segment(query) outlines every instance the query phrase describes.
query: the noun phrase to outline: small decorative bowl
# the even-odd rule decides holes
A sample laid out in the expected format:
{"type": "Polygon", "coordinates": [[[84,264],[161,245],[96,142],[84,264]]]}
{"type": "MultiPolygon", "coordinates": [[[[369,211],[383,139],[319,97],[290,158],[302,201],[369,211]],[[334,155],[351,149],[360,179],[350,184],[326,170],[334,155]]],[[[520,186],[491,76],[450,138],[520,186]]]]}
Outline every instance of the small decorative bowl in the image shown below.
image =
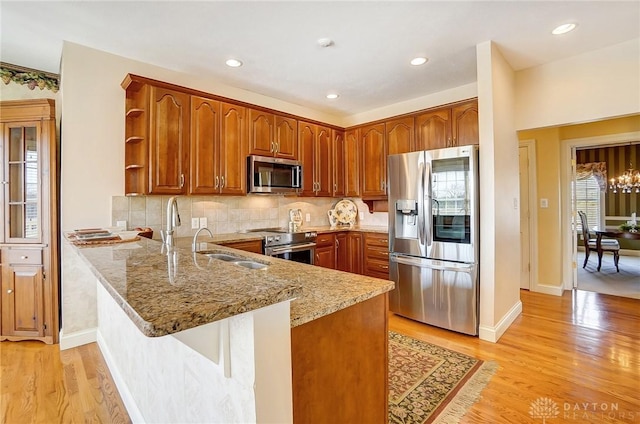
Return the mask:
{"type": "Polygon", "coordinates": [[[138,235],[139,231],[121,231],[117,233],[116,234],[123,240],[131,240],[135,239],[138,235]]]}

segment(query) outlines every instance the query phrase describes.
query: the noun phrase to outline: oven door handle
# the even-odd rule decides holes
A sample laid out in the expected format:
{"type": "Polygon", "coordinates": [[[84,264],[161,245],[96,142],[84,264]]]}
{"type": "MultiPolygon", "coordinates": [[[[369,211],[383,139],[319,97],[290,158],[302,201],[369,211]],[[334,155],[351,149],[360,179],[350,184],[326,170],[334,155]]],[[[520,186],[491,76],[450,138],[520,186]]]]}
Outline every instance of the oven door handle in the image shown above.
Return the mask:
{"type": "Polygon", "coordinates": [[[279,247],[281,246],[270,248],[270,255],[272,256],[285,253],[290,253],[304,250],[308,250],[311,248],[315,248],[316,244],[312,242],[310,243],[298,244],[279,247]]]}

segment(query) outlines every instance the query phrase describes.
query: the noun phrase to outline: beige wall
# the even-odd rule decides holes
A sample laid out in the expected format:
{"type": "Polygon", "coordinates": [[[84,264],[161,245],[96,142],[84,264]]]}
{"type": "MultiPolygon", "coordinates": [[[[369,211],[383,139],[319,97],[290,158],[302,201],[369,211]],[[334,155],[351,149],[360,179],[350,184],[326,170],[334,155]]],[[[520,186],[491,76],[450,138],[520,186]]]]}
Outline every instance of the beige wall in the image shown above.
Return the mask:
{"type": "Polygon", "coordinates": [[[516,128],[521,129],[531,129],[586,122],[640,113],[640,38],[612,46],[521,71],[516,74],[516,89],[518,94],[516,100],[516,128]]]}
{"type": "Polygon", "coordinates": [[[518,164],[518,141],[515,126],[514,106],[515,98],[515,74],[496,46],[490,41],[477,46],[478,64],[478,88],[480,143],[480,191],[481,195],[480,210],[481,233],[480,264],[480,338],[496,342],[521,311],[519,296],[520,255],[519,242],[520,230],[518,164]]]}
{"type": "Polygon", "coordinates": [[[537,256],[539,283],[545,285],[562,287],[563,283],[562,267],[564,262],[571,259],[563,257],[562,246],[561,197],[570,187],[562,187],[560,182],[561,176],[561,142],[567,140],[636,132],[640,131],[640,114],[623,118],[607,119],[596,122],[532,130],[518,131],[518,138],[522,140],[534,139],[536,143],[537,185],[537,200],[538,227],[537,232],[539,249],[537,256]],[[539,208],[539,201],[542,197],[549,200],[549,208],[539,208]]]}

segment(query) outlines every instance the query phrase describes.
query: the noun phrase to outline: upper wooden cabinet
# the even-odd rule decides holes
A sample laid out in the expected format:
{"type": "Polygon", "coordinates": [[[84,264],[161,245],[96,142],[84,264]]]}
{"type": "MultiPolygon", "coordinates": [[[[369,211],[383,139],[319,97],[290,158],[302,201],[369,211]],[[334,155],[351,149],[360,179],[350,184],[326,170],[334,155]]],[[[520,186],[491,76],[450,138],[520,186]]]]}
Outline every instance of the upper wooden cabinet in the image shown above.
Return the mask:
{"type": "Polygon", "coordinates": [[[323,196],[328,197],[332,196],[333,190],[333,154],[332,130],[327,127],[302,121],[298,121],[298,128],[299,132],[298,136],[300,151],[300,160],[303,165],[303,187],[302,196],[323,196]]]}
{"type": "Polygon", "coordinates": [[[388,121],[385,122],[387,153],[388,155],[404,153],[414,151],[414,117],[410,116],[410,117],[401,118],[388,121]]]}
{"type": "Polygon", "coordinates": [[[249,153],[252,154],[266,156],[272,156],[289,159],[298,159],[297,121],[294,119],[255,109],[249,109],[249,153]]]}
{"type": "Polygon", "coordinates": [[[346,196],[346,148],[345,133],[344,131],[332,130],[333,156],[332,160],[333,166],[333,186],[332,197],[342,197],[346,196]]]}
{"type": "Polygon", "coordinates": [[[345,181],[345,196],[358,197],[360,196],[360,171],[362,158],[360,153],[361,151],[360,128],[347,130],[345,133],[344,169],[345,181]]]}
{"type": "Polygon", "coordinates": [[[451,109],[426,112],[415,117],[416,143],[416,150],[429,150],[447,147],[451,146],[451,109]]]}
{"type": "Polygon", "coordinates": [[[190,187],[189,194],[227,194],[240,195],[246,193],[246,156],[247,152],[245,132],[245,108],[243,107],[197,96],[191,96],[191,124],[190,187]]]}
{"type": "Polygon", "coordinates": [[[479,144],[479,132],[478,109],[477,99],[457,105],[452,108],[452,128],[453,146],[472,145],[479,144]]]}
{"type": "Polygon", "coordinates": [[[186,194],[188,185],[189,143],[189,133],[190,96],[184,93],[159,87],[151,86],[150,118],[150,132],[149,137],[151,165],[150,182],[150,194],[186,194]]]}
{"type": "Polygon", "coordinates": [[[360,180],[361,184],[361,194],[363,198],[378,198],[386,197],[386,162],[387,152],[385,140],[385,124],[381,123],[360,127],[361,149],[362,147],[361,160],[362,167],[360,180]]]}
{"type": "Polygon", "coordinates": [[[462,103],[450,107],[438,109],[419,114],[415,118],[416,150],[427,150],[465,145],[475,144],[479,143],[477,99],[462,103]]]}

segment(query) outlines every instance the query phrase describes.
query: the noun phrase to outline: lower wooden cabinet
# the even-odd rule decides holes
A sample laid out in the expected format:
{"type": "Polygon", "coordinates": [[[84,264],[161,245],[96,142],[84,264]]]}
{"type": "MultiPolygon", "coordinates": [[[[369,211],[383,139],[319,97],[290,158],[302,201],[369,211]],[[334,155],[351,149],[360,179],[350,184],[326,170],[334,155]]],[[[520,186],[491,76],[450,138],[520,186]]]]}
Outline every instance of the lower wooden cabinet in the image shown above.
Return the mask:
{"type": "Polygon", "coordinates": [[[381,233],[364,233],[364,275],[385,279],[389,279],[389,264],[388,235],[381,233]]]}
{"type": "Polygon", "coordinates": [[[45,340],[47,325],[52,325],[51,320],[46,317],[47,310],[45,306],[45,275],[43,271],[43,250],[38,248],[29,249],[21,248],[17,249],[2,248],[1,295],[1,333],[0,340],[38,339],[45,340]]]}
{"type": "Polygon", "coordinates": [[[315,257],[315,261],[314,265],[332,269],[336,269],[336,239],[334,233],[326,233],[322,234],[318,234],[316,241],[315,257]]]}
{"type": "Polygon", "coordinates": [[[362,233],[356,232],[347,232],[348,246],[348,252],[345,256],[347,257],[348,262],[348,266],[347,271],[358,274],[363,274],[363,237],[362,233]]]}
{"type": "Polygon", "coordinates": [[[242,241],[223,243],[216,243],[227,247],[244,251],[262,254],[263,253],[262,240],[252,240],[248,241],[242,241]]]}
{"type": "Polygon", "coordinates": [[[388,297],[386,293],[291,329],[293,405],[293,423],[367,423],[388,424],[388,297]]]}

